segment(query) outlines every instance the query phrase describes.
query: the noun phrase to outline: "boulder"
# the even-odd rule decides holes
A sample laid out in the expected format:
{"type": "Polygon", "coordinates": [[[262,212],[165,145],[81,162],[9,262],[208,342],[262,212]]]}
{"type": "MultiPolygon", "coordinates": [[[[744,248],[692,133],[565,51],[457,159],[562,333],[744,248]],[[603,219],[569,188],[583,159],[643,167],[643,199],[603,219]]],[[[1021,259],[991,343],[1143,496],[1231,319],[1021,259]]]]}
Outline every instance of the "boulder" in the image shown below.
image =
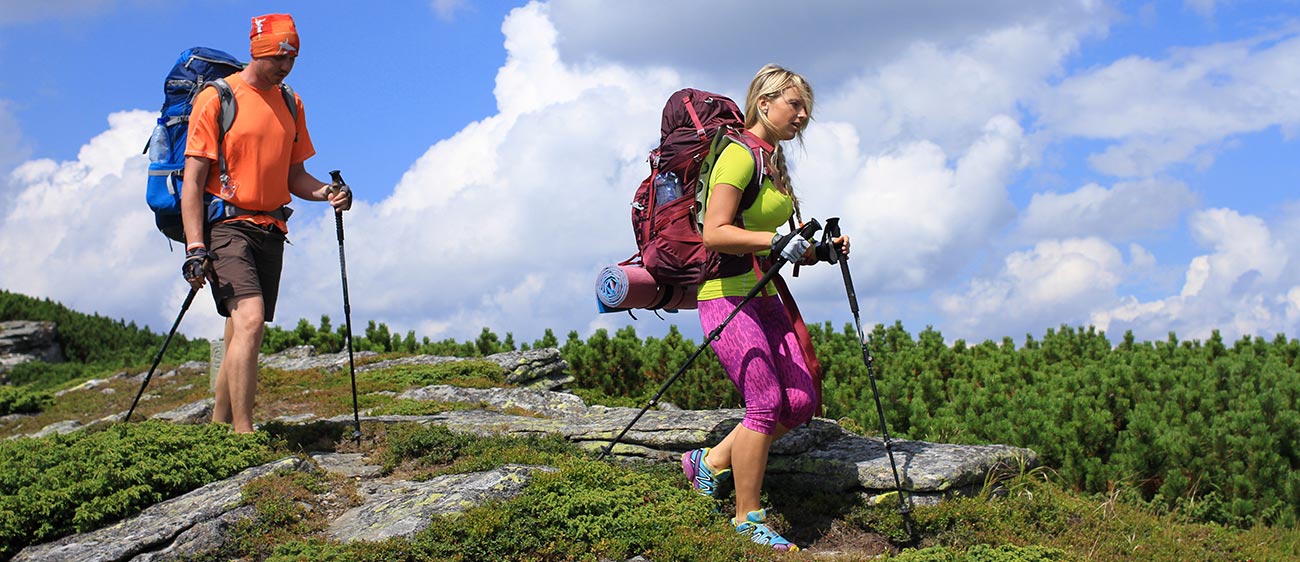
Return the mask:
{"type": "Polygon", "coordinates": [[[523,490],[535,472],[556,472],[556,468],[535,466],[506,465],[493,470],[475,473],[446,475],[422,482],[401,481],[368,483],[362,486],[363,505],[349,510],[332,523],[327,532],[328,537],[345,543],[359,540],[380,541],[395,537],[408,537],[428,527],[431,516],[458,513],[487,501],[511,499],[523,490]]]}
{"type": "Polygon", "coordinates": [[[489,388],[485,389],[464,388],[446,385],[434,385],[406,391],[396,396],[401,399],[407,399],[440,402],[461,402],[482,404],[499,411],[514,409],[545,417],[571,417],[584,414],[587,408],[584,402],[576,396],[570,394],[530,389],[489,388]]]}
{"type": "Polygon", "coordinates": [[[49,363],[59,363],[65,361],[61,348],[57,341],[56,326],[55,322],[39,321],[0,321],[0,373],[6,373],[16,365],[32,361],[43,361],[49,363]]]}

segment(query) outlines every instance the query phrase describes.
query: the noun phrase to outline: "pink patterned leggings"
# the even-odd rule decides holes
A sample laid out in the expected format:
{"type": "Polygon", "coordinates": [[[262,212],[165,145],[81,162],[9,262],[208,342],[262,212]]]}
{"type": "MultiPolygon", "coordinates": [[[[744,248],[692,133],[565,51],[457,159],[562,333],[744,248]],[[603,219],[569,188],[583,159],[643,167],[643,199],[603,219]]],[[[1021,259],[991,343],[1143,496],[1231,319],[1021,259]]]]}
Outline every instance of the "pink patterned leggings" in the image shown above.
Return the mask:
{"type": "MultiPolygon", "coordinates": [[[[743,398],[746,410],[742,425],[754,431],[767,435],[773,434],[777,423],[792,429],[811,419],[817,407],[813,382],[799,347],[792,324],[778,296],[760,296],[749,302],[726,327],[711,345],[724,369],[743,398]]],[[[743,299],[743,297],[725,297],[698,301],[698,311],[706,338],[743,299]]]]}

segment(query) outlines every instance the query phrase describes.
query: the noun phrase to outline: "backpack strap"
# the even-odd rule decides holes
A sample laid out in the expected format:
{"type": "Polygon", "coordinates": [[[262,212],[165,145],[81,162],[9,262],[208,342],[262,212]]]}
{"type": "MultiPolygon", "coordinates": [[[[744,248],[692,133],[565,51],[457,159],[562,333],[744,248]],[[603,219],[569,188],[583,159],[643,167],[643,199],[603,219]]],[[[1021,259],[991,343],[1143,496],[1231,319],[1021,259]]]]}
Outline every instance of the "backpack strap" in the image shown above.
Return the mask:
{"type": "Polygon", "coordinates": [[[280,83],[280,89],[289,111],[293,119],[295,127],[294,132],[294,143],[298,142],[299,138],[297,128],[298,116],[297,105],[294,92],[290,86],[285,83],[280,83]]]}
{"type": "Polygon", "coordinates": [[[216,89],[220,102],[219,111],[217,119],[218,124],[217,147],[219,178],[224,191],[228,187],[230,178],[228,172],[228,167],[224,149],[224,137],[231,128],[237,113],[237,105],[234,99],[233,90],[224,78],[220,78],[207,83],[216,89]]]}
{"type": "MultiPolygon", "coordinates": [[[[782,275],[778,273],[771,280],[776,289],[785,311],[791,322],[801,354],[814,384],[817,409],[817,415],[823,415],[823,391],[822,386],[823,372],[808,330],[795,301],[782,275]]],[[[761,280],[762,272],[773,263],[771,259],[754,256],[753,261],[754,272],[757,278],[761,280]]]]}

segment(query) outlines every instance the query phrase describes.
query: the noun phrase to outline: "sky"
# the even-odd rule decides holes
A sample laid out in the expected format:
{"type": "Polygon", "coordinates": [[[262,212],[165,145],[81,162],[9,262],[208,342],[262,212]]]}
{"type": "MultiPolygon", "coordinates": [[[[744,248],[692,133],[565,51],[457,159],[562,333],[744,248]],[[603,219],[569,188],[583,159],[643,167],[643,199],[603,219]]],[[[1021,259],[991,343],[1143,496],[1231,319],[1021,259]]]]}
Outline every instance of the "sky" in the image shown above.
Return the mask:
{"type": "MultiPolygon", "coordinates": [[[[529,343],[551,327],[559,337],[633,325],[641,336],[665,334],[671,324],[699,342],[697,314],[598,314],[594,290],[597,272],[634,254],[628,203],[647,170],[646,153],[658,142],[659,113],[671,92],[690,86],[742,100],[753,72],[770,62],[798,71],[813,85],[816,100],[804,143],[787,146],[804,217],[838,217],[854,244],[849,268],[865,325],[902,323],[912,334],[931,326],[951,342],[1038,338],[1051,328],[1096,326],[1116,342],[1129,330],[1141,340],[1286,335],[1300,331],[1300,169],[1300,1],[1197,0],[1144,2],[1003,0],[830,1],[660,0],[654,2],[425,0],[421,2],[76,0],[0,2],[0,287],[166,332],[188,291],[179,271],[184,254],[157,232],[143,198],[147,161],[141,153],[162,102],[162,81],[181,51],[201,44],[247,59],[250,17],[272,12],[291,12],[301,34],[301,55],[288,81],[301,96],[317,154],[305,164],[319,178],[341,169],[357,200],[345,217],[347,277],[355,332],[371,321],[433,339],[472,339],[485,327],[529,343]]],[[[299,201],[292,221],[275,324],[291,328],[300,318],[344,320],[338,245],[332,214],[324,204],[299,201]]],[[[806,319],[840,328],[853,321],[839,268],[820,265],[788,280],[806,319]]],[[[186,315],[179,331],[191,337],[220,337],[222,322],[205,290],[186,315]]]]}

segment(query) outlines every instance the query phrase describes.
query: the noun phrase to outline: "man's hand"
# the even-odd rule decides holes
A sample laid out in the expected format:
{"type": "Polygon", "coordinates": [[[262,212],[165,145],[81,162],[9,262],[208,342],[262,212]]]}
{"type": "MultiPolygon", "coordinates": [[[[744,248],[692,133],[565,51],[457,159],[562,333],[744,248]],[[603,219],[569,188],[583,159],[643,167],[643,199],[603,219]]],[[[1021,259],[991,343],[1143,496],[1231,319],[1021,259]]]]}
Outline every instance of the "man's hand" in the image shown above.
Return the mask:
{"type": "Polygon", "coordinates": [[[201,247],[197,247],[186,251],[186,260],[182,264],[182,272],[185,279],[195,288],[200,288],[205,284],[207,273],[210,268],[210,262],[208,254],[205,248],[201,247]]]}
{"type": "Polygon", "coordinates": [[[346,184],[332,183],[326,187],[326,200],[333,206],[336,211],[344,211],[350,209],[352,202],[352,191],[346,184]]]}

